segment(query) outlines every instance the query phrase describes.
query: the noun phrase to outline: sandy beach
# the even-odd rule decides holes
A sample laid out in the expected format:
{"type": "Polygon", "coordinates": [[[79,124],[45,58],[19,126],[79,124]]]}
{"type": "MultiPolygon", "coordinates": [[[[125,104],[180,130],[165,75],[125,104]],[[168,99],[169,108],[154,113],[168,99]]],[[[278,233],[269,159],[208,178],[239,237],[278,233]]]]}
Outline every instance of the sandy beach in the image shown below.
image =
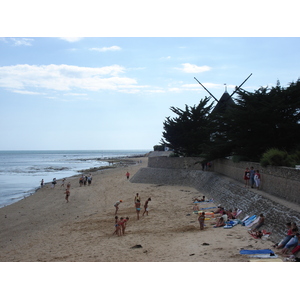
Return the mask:
{"type": "MultiPolygon", "coordinates": [[[[79,186],[79,176],[67,178],[66,183],[70,181],[71,185],[69,203],[65,199],[65,189],[59,181],[54,190],[49,184],[39,190],[31,196],[11,205],[0,209],[0,224],[1,228],[0,247],[1,253],[0,258],[2,262],[156,262],[245,262],[250,260],[247,256],[239,254],[240,249],[262,249],[272,247],[272,242],[268,240],[255,239],[249,235],[247,227],[238,225],[230,229],[214,228],[210,221],[205,221],[205,230],[200,231],[197,216],[192,210],[192,200],[196,197],[202,197],[202,193],[190,187],[130,183],[125,176],[128,170],[132,177],[140,167],[147,167],[147,157],[133,159],[136,164],[92,172],[93,180],[91,186],[79,186]],[[114,236],[114,203],[122,198],[118,214],[119,217],[129,217],[125,236],[114,236]],[[136,193],[140,193],[142,205],[150,196],[152,200],[149,205],[149,215],[141,216],[138,221],[134,205],[134,198],[136,193]]],[[[216,206],[216,203],[206,202],[199,206],[203,208],[216,206]]],[[[205,195],[206,199],[210,199],[210,195],[205,195]]]]}

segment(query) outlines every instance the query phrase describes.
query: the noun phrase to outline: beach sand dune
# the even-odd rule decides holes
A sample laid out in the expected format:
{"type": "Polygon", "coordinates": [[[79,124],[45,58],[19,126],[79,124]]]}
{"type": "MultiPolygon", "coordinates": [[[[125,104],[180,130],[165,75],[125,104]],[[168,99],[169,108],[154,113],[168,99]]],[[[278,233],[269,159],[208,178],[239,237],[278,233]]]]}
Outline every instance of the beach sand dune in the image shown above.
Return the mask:
{"type": "MultiPolygon", "coordinates": [[[[249,258],[239,254],[240,249],[257,249],[270,248],[272,244],[269,240],[257,240],[248,235],[247,228],[237,225],[231,229],[215,228],[207,220],[205,230],[200,231],[197,215],[192,213],[192,199],[203,194],[191,187],[131,183],[125,175],[128,170],[132,177],[140,168],[148,166],[146,157],[139,163],[140,158],[136,159],[136,164],[93,172],[93,181],[91,186],[79,186],[79,176],[68,178],[66,182],[71,181],[71,189],[70,202],[66,203],[64,192],[65,188],[60,186],[60,181],[54,189],[47,185],[29,197],[11,205],[0,209],[0,258],[2,262],[22,261],[27,262],[42,261],[53,262],[57,261],[84,262],[198,262],[249,261],[249,258]],[[125,236],[114,236],[114,202],[123,199],[118,213],[119,217],[129,217],[125,236]],[[136,193],[140,193],[142,205],[140,220],[137,220],[134,204],[134,197],[136,193]],[[149,197],[153,198],[149,205],[149,216],[142,216],[143,204],[149,197]]],[[[215,207],[215,203],[203,203],[200,207],[215,207]]],[[[208,200],[209,195],[205,195],[208,200]]]]}

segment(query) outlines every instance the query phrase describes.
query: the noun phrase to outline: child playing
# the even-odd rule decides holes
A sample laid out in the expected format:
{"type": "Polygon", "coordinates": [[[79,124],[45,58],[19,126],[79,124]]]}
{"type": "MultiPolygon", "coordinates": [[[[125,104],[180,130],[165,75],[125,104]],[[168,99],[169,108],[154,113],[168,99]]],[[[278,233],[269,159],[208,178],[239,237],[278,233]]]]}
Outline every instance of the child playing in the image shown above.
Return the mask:
{"type": "Polygon", "coordinates": [[[121,230],[123,235],[125,235],[125,231],[127,223],[129,219],[129,217],[124,218],[126,219],[121,218],[123,219],[121,223],[121,230]]]}
{"type": "Polygon", "coordinates": [[[137,220],[139,220],[140,208],[141,203],[140,200],[136,200],[135,202],[135,206],[137,215],[137,220]]]}
{"type": "Polygon", "coordinates": [[[205,214],[205,212],[203,212],[199,215],[198,219],[200,226],[200,230],[203,230],[204,228],[205,214]]]}
{"type": "Polygon", "coordinates": [[[118,235],[119,226],[118,223],[119,221],[118,216],[115,216],[115,230],[113,234],[113,235],[116,234],[118,235]]]}
{"type": "Polygon", "coordinates": [[[151,200],[150,196],[147,201],[146,201],[144,205],[144,209],[143,216],[144,216],[145,212],[148,217],[148,202],[151,201],[151,200]]]}
{"type": "Polygon", "coordinates": [[[115,209],[116,208],[115,212],[115,216],[117,213],[119,208],[119,204],[123,202],[124,201],[121,200],[117,201],[114,205],[115,209]]]}

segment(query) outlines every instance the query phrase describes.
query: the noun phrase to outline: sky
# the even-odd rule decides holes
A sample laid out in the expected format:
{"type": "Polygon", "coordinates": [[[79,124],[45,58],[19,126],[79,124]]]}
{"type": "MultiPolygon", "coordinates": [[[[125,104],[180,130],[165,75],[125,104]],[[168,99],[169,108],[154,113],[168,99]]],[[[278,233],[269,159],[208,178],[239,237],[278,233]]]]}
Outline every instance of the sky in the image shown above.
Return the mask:
{"type": "MultiPolygon", "coordinates": [[[[168,116],[175,117],[169,108],[173,106],[184,109],[185,105],[194,106],[208,94],[193,77],[195,77],[218,99],[223,95],[226,83],[228,92],[232,93],[251,73],[252,75],[242,87],[248,91],[254,91],[263,86],[275,86],[278,79],[283,87],[298,79],[300,74],[300,40],[298,36],[278,37],[274,33],[265,36],[240,34],[223,37],[209,32],[204,36],[183,36],[180,31],[165,31],[158,28],[151,34],[147,31],[130,31],[132,23],[117,23],[113,31],[98,32],[90,31],[91,26],[83,32],[79,26],[73,31],[52,29],[46,26],[46,30],[35,31],[40,26],[24,23],[29,28],[0,32],[0,150],[76,150],[151,149],[161,141],[164,121],[168,116]],[[122,28],[127,26],[129,34],[125,37],[122,28]]],[[[171,17],[170,27],[176,23],[171,17]]],[[[87,23],[90,17],[85,17],[87,23]]]]}

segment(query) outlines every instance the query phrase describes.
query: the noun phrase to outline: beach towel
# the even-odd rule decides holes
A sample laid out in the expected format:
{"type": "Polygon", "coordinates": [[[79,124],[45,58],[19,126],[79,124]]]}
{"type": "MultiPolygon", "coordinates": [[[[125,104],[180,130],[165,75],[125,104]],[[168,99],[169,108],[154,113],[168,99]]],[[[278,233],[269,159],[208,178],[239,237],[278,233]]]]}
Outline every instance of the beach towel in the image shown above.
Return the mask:
{"type": "Polygon", "coordinates": [[[256,217],[253,221],[246,225],[247,227],[251,227],[255,224],[259,222],[260,218],[259,216],[257,219],[256,217]]]}
{"type": "Polygon", "coordinates": [[[217,208],[218,207],[210,207],[206,208],[201,208],[201,210],[205,210],[217,208]]]}
{"type": "Polygon", "coordinates": [[[254,215],[250,217],[244,221],[242,225],[245,226],[249,225],[251,223],[256,219],[256,215],[254,215]]]}
{"type": "Polygon", "coordinates": [[[264,249],[250,250],[242,249],[244,250],[240,250],[240,254],[246,255],[261,254],[273,254],[275,255],[273,251],[270,249],[264,249]]]}
{"type": "Polygon", "coordinates": [[[213,202],[213,200],[207,200],[203,201],[196,201],[192,203],[202,203],[209,202],[213,202]]]}
{"type": "Polygon", "coordinates": [[[272,260],[268,259],[251,259],[248,261],[253,262],[283,262],[283,260],[279,258],[277,258],[272,260]]]}
{"type": "Polygon", "coordinates": [[[249,217],[249,215],[248,215],[244,217],[241,221],[243,224],[249,217]]]}
{"type": "Polygon", "coordinates": [[[253,255],[248,255],[249,258],[254,258],[269,259],[273,259],[278,257],[278,255],[274,254],[275,255],[267,254],[255,254],[253,255]]]}
{"type": "Polygon", "coordinates": [[[237,212],[236,216],[234,217],[236,217],[241,214],[242,210],[238,209],[237,212]]]}
{"type": "Polygon", "coordinates": [[[229,229],[237,225],[239,222],[238,220],[230,220],[232,221],[227,221],[225,226],[222,228],[226,229],[229,229]]]}

